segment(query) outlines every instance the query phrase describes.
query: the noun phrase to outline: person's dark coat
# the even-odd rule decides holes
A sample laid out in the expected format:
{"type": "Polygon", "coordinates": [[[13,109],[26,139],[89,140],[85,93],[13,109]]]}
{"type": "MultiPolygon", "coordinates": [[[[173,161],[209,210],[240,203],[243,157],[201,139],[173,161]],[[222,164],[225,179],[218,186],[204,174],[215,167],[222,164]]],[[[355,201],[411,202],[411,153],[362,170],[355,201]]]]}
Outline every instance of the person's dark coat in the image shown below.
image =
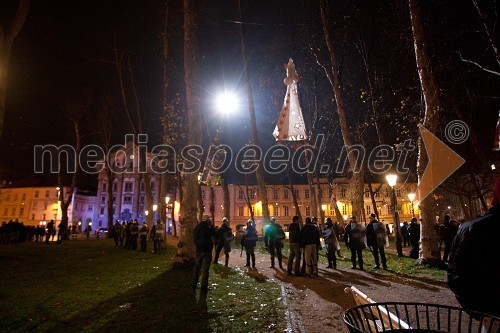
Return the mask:
{"type": "Polygon", "coordinates": [[[211,252],[213,248],[213,239],[215,235],[215,231],[212,225],[207,221],[203,221],[198,223],[193,232],[194,236],[194,241],[196,248],[197,252],[211,252]]]}
{"type": "Polygon", "coordinates": [[[498,250],[498,238],[500,234],[500,204],[490,209],[488,213],[483,216],[462,224],[454,240],[451,248],[448,272],[448,283],[450,288],[455,294],[457,299],[464,308],[481,312],[500,317],[500,258],[498,250]]]}

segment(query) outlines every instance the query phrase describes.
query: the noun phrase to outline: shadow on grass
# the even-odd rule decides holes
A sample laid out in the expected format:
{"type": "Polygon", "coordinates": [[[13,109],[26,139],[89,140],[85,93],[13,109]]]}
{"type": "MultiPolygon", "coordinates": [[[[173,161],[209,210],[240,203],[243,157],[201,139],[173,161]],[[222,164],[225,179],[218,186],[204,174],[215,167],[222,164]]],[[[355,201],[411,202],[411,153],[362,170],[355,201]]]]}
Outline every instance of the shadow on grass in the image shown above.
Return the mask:
{"type": "Polygon", "coordinates": [[[53,322],[48,325],[46,332],[66,332],[70,331],[97,332],[127,332],[134,331],[157,332],[212,332],[208,322],[217,315],[208,313],[206,294],[198,291],[193,291],[186,282],[191,279],[192,268],[174,268],[161,274],[144,284],[128,290],[112,298],[102,301],[91,308],[78,312],[65,321],[53,322]]]}

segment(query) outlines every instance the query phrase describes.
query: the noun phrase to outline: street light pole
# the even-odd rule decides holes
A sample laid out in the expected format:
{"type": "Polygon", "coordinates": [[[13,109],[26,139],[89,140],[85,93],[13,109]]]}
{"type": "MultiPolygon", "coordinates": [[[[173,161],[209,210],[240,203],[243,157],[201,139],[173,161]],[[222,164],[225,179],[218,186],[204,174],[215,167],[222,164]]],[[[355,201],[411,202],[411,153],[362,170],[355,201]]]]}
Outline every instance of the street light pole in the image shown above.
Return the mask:
{"type": "Polygon", "coordinates": [[[388,183],[391,188],[391,206],[393,210],[394,216],[394,224],[396,232],[396,248],[398,257],[403,257],[402,244],[401,228],[399,219],[399,215],[396,208],[397,204],[397,200],[395,190],[394,188],[397,182],[397,174],[388,174],[386,177],[388,183]]]}

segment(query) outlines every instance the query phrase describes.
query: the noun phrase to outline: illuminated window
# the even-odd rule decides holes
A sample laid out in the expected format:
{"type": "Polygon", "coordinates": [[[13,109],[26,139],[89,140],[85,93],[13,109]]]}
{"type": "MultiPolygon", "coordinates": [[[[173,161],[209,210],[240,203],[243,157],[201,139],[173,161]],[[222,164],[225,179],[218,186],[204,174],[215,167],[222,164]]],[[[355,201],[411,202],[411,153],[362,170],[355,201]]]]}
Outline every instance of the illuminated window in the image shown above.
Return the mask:
{"type": "Polygon", "coordinates": [[[366,207],[366,214],[371,214],[371,207],[372,206],[368,205],[366,207]]]}

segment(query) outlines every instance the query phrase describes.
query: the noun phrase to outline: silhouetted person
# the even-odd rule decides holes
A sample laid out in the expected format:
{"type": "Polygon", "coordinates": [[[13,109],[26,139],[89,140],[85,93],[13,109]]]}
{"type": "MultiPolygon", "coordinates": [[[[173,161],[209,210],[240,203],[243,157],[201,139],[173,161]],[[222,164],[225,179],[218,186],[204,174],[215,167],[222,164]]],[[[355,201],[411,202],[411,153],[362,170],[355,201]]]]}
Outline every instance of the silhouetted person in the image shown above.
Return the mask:
{"type": "Polygon", "coordinates": [[[200,223],[194,228],[194,241],[196,248],[196,258],[193,276],[193,280],[191,285],[194,290],[197,287],[200,271],[202,268],[201,290],[205,292],[208,291],[209,268],[212,260],[213,240],[215,233],[214,227],[212,226],[212,222],[209,217],[205,215],[200,223]]]}
{"type": "Polygon", "coordinates": [[[244,246],[246,254],[246,263],[245,267],[250,267],[250,258],[252,262],[252,268],[255,268],[255,254],[254,252],[258,239],[257,231],[253,222],[250,218],[247,222],[247,228],[244,232],[241,241],[241,245],[244,246]]]}
{"type": "Polygon", "coordinates": [[[292,270],[294,275],[299,276],[300,274],[301,250],[302,246],[301,241],[301,234],[299,222],[299,216],[293,216],[292,222],[289,226],[289,255],[287,269],[287,275],[292,276],[292,270]]]}
{"type": "Polygon", "coordinates": [[[462,306],[467,309],[474,310],[500,317],[500,284],[498,280],[500,276],[500,266],[498,250],[498,238],[500,234],[500,180],[496,180],[490,211],[482,216],[462,224],[452,244],[448,272],[448,284],[462,306]]]}
{"type": "Polygon", "coordinates": [[[225,259],[225,266],[228,267],[229,258],[229,254],[231,250],[230,242],[234,239],[233,233],[232,235],[232,230],[229,226],[229,221],[225,216],[222,221],[223,222],[220,228],[217,229],[216,236],[217,241],[214,261],[213,262],[214,264],[218,264],[218,261],[221,250],[224,249],[225,259]]]}
{"type": "Polygon", "coordinates": [[[346,226],[344,236],[344,241],[346,245],[351,251],[351,255],[352,269],[356,269],[356,257],[357,257],[360,269],[363,270],[363,265],[362,250],[366,247],[365,240],[365,235],[366,231],[363,225],[357,223],[357,220],[355,216],[351,216],[351,222],[346,226]]]}
{"type": "Polygon", "coordinates": [[[52,220],[47,224],[47,228],[45,242],[48,246],[50,238],[55,231],[55,227],[54,224],[55,224],[54,220],[52,220]]]}
{"type": "Polygon", "coordinates": [[[417,222],[417,218],[413,217],[415,218],[412,218],[407,231],[411,249],[410,250],[409,257],[414,259],[418,259],[419,257],[419,250],[420,230],[420,226],[417,222]]]}

